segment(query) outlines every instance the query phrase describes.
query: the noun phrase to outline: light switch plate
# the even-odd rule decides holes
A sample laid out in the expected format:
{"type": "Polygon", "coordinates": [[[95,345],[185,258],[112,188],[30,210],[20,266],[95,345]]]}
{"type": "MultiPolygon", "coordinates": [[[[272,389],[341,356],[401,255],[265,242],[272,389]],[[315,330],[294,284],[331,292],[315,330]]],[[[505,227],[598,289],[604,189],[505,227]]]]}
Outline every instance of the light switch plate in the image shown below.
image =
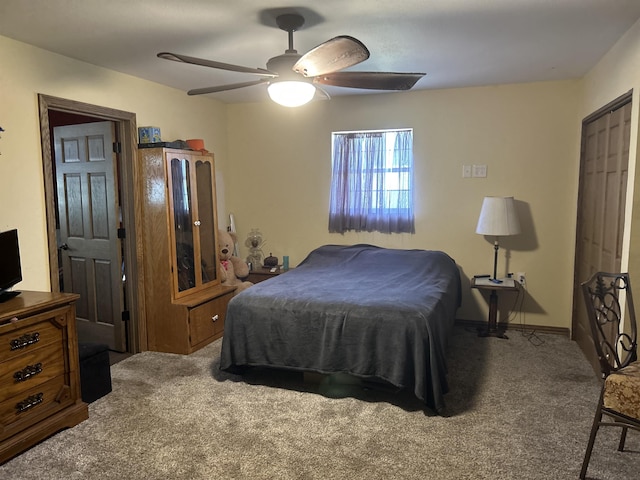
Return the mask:
{"type": "Polygon", "coordinates": [[[473,165],[472,168],[472,177],[479,178],[483,178],[487,177],[487,165],[473,165]]]}

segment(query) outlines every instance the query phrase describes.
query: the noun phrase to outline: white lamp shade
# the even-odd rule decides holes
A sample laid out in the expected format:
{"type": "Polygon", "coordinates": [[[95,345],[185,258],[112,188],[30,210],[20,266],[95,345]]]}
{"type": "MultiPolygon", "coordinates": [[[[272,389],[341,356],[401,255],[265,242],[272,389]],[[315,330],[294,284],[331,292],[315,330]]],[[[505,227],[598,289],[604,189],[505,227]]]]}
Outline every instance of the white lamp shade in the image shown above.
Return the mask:
{"type": "Polygon", "coordinates": [[[295,107],[303,105],[311,101],[315,94],[316,89],[311,83],[298,81],[280,81],[270,83],[267,90],[270,97],[274,102],[287,107],[295,107]]]}
{"type": "Polygon", "coordinates": [[[513,197],[485,197],[482,206],[476,229],[477,234],[496,236],[506,236],[519,234],[521,231],[519,222],[513,197]]]}

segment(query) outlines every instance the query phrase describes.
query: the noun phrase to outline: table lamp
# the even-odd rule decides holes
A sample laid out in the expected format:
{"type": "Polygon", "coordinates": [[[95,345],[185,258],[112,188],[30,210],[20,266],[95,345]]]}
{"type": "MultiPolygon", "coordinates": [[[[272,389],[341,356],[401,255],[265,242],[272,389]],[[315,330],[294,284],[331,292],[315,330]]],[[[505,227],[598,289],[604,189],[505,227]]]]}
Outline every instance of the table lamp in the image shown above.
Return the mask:
{"type": "Polygon", "coordinates": [[[495,237],[494,246],[494,267],[492,281],[497,280],[497,264],[499,245],[498,237],[503,236],[518,235],[521,231],[513,197],[493,197],[489,196],[484,198],[476,229],[476,233],[495,237]]]}

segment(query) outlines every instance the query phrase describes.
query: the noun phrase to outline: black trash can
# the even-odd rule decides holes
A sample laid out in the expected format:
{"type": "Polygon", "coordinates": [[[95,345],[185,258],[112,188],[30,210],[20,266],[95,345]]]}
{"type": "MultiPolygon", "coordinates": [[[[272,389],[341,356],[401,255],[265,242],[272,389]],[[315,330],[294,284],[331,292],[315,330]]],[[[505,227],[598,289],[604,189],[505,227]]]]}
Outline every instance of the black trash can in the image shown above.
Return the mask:
{"type": "Polygon", "coordinates": [[[88,404],[104,396],[112,391],[108,345],[93,343],[79,343],[79,359],[80,369],[81,391],[82,400],[88,404]]]}

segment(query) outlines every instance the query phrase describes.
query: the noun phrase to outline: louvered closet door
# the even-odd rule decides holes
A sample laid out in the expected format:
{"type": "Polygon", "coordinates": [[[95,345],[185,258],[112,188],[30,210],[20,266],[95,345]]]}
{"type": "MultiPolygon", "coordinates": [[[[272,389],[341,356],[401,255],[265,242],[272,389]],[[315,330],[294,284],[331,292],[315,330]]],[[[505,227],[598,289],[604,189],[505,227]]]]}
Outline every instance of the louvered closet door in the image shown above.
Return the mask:
{"type": "Polygon", "coordinates": [[[594,366],[599,371],[580,285],[596,271],[619,272],[621,267],[626,193],[627,188],[631,114],[631,97],[627,101],[583,125],[581,163],[577,224],[576,255],[572,331],[573,337],[594,366]]]}

